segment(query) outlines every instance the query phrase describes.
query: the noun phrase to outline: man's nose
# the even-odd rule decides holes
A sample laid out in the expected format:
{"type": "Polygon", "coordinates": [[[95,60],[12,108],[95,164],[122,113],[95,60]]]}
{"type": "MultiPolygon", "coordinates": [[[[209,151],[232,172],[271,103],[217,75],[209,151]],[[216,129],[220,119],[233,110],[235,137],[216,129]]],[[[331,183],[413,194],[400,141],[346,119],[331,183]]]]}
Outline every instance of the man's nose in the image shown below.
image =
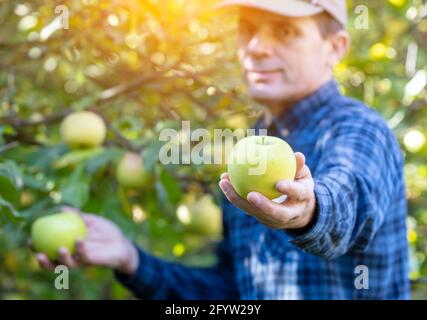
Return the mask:
{"type": "Polygon", "coordinates": [[[254,57],[255,58],[263,58],[271,55],[273,51],[273,45],[272,40],[267,30],[263,29],[261,29],[254,33],[248,44],[248,53],[254,57]]]}

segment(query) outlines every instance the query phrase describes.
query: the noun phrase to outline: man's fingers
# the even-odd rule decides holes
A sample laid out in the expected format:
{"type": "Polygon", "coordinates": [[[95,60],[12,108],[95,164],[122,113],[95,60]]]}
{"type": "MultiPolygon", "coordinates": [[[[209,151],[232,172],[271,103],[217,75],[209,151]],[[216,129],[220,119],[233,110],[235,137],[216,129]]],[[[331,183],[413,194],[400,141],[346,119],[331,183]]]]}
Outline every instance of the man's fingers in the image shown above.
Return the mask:
{"type": "Polygon", "coordinates": [[[52,262],[50,261],[46,255],[47,254],[40,253],[36,255],[36,258],[40,266],[44,269],[53,271],[55,269],[56,265],[52,262]]]}
{"type": "Polygon", "coordinates": [[[259,219],[276,221],[286,222],[289,218],[289,214],[287,211],[286,207],[280,204],[274,202],[257,192],[250,192],[247,197],[248,202],[255,207],[259,209],[255,214],[259,219]]]}
{"type": "Polygon", "coordinates": [[[88,246],[86,242],[80,239],[76,241],[76,251],[75,256],[77,261],[81,263],[89,264],[91,263],[88,251],[88,246]]]}
{"type": "Polygon", "coordinates": [[[80,263],[91,265],[95,264],[96,265],[102,265],[107,264],[108,253],[108,249],[105,249],[105,245],[94,242],[79,240],[76,243],[76,251],[75,256],[76,260],[80,263]],[[107,256],[104,260],[98,258],[99,256],[104,257],[106,254],[107,256]]]}
{"type": "Polygon", "coordinates": [[[229,181],[225,179],[222,179],[219,184],[220,187],[227,199],[232,203],[241,209],[251,214],[253,213],[253,209],[249,203],[244,199],[239,196],[229,181]]]}
{"type": "Polygon", "coordinates": [[[221,180],[224,179],[230,181],[230,180],[229,176],[227,172],[223,172],[225,173],[222,173],[220,178],[221,180]]]}
{"type": "Polygon", "coordinates": [[[113,266],[116,261],[111,259],[109,250],[105,248],[105,244],[100,243],[83,241],[79,241],[76,245],[76,253],[75,255],[79,262],[89,265],[108,266],[113,266]]]}
{"type": "Polygon", "coordinates": [[[296,170],[297,172],[301,170],[305,164],[305,158],[304,154],[300,152],[296,152],[295,155],[297,165],[296,170]]]}
{"type": "Polygon", "coordinates": [[[88,227],[92,226],[94,224],[101,219],[101,218],[93,214],[81,213],[80,216],[88,227]]]}
{"type": "Polygon", "coordinates": [[[70,268],[75,268],[79,266],[78,262],[74,259],[66,248],[61,248],[58,250],[59,256],[59,258],[58,259],[61,264],[65,265],[70,268]]]}
{"type": "Polygon", "coordinates": [[[227,179],[222,179],[219,183],[219,185],[224,194],[230,202],[238,206],[243,204],[243,200],[237,193],[234,189],[230,182],[231,181],[225,180],[227,179]]]}
{"type": "Polygon", "coordinates": [[[276,185],[276,189],[283,194],[287,195],[289,199],[300,201],[307,200],[308,196],[306,188],[303,184],[296,182],[292,182],[284,180],[280,180],[276,185]]]}
{"type": "MultiPolygon", "coordinates": [[[[257,192],[250,192],[246,199],[241,198],[234,189],[229,180],[225,179],[221,179],[219,185],[222,191],[229,201],[264,224],[273,228],[276,228],[287,223],[292,220],[295,214],[290,208],[286,207],[286,204],[278,203],[271,200],[257,192]]],[[[282,187],[280,191],[289,198],[293,200],[298,199],[304,200],[306,196],[305,186],[300,182],[292,182],[290,186],[282,187]]]]}
{"type": "Polygon", "coordinates": [[[308,167],[305,163],[305,156],[300,152],[296,152],[295,155],[297,163],[297,166],[295,179],[299,179],[304,178],[311,177],[311,173],[308,167]]]}
{"type": "Polygon", "coordinates": [[[222,191],[229,201],[233,203],[237,202],[240,200],[237,194],[229,181],[225,179],[221,179],[219,183],[219,186],[222,191]]]}

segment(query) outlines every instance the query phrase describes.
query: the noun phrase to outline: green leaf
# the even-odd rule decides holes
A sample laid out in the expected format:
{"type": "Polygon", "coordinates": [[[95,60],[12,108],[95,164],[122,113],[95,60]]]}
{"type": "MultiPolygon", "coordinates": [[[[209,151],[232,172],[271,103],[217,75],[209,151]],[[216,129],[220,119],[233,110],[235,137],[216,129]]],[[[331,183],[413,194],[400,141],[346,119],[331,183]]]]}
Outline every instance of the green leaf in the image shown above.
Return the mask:
{"type": "Polygon", "coordinates": [[[60,169],[71,166],[77,165],[77,164],[87,160],[101,153],[104,149],[101,147],[97,148],[80,150],[74,150],[67,153],[54,162],[54,168],[56,169],[60,169]]]}
{"type": "Polygon", "coordinates": [[[65,145],[59,145],[55,146],[51,146],[39,148],[27,156],[25,163],[27,166],[40,168],[40,169],[48,171],[52,168],[52,164],[60,157],[70,149],[65,145]]]}
{"type": "Polygon", "coordinates": [[[12,126],[8,125],[0,125],[0,142],[4,143],[3,142],[3,137],[5,134],[8,135],[13,135],[17,132],[16,131],[12,126]]]}
{"type": "Polygon", "coordinates": [[[92,94],[94,95],[89,95],[85,96],[81,99],[77,101],[71,105],[71,109],[78,110],[83,110],[91,106],[99,99],[99,95],[97,94],[92,94]]]}
{"type": "Polygon", "coordinates": [[[155,168],[155,166],[158,161],[159,154],[160,150],[164,144],[164,142],[156,141],[152,141],[146,145],[143,150],[142,155],[143,160],[145,169],[148,171],[153,172],[155,168]]]}
{"type": "Polygon", "coordinates": [[[169,201],[174,204],[177,204],[181,199],[181,189],[179,184],[177,180],[170,172],[165,169],[162,169],[160,173],[160,180],[164,187],[168,195],[169,201]]]}
{"type": "Polygon", "coordinates": [[[17,165],[14,161],[8,160],[7,160],[2,163],[0,163],[0,175],[2,175],[8,177],[15,185],[19,184],[22,179],[21,172],[17,165]]]}
{"type": "Polygon", "coordinates": [[[6,201],[10,203],[15,206],[19,206],[19,196],[18,185],[22,183],[22,178],[19,169],[13,161],[8,160],[0,165],[0,196],[6,201]]]}
{"type": "Polygon", "coordinates": [[[173,207],[169,200],[166,189],[165,188],[161,181],[157,180],[155,184],[155,188],[157,195],[157,199],[158,205],[161,211],[165,212],[169,215],[173,215],[173,207]]]}
{"type": "Polygon", "coordinates": [[[85,173],[84,168],[84,164],[79,164],[70,176],[63,180],[61,184],[60,190],[62,197],[62,201],[67,204],[79,208],[83,207],[88,200],[89,196],[91,177],[85,173]]]}
{"type": "Polygon", "coordinates": [[[181,191],[178,183],[174,177],[170,173],[164,169],[160,169],[159,178],[156,180],[155,187],[157,194],[158,204],[167,214],[172,215],[174,214],[174,210],[175,206],[181,198],[181,191]]]}
{"type": "Polygon", "coordinates": [[[119,149],[115,148],[108,148],[110,149],[106,149],[101,153],[96,155],[92,158],[86,163],[86,172],[90,175],[91,175],[97,171],[104,167],[111,162],[121,157],[123,153],[123,151],[119,149]]]}
{"type": "Polygon", "coordinates": [[[44,177],[40,178],[42,179],[37,179],[33,176],[24,174],[23,177],[24,186],[33,189],[38,190],[44,192],[46,191],[46,185],[49,180],[44,177]]]}
{"type": "Polygon", "coordinates": [[[7,201],[17,206],[19,203],[19,193],[14,184],[7,177],[3,176],[0,175],[0,196],[7,201]]]}
{"type": "Polygon", "coordinates": [[[5,215],[9,222],[15,223],[19,222],[23,220],[23,218],[20,214],[11,203],[7,201],[0,196],[0,213],[2,216],[5,215]]]}

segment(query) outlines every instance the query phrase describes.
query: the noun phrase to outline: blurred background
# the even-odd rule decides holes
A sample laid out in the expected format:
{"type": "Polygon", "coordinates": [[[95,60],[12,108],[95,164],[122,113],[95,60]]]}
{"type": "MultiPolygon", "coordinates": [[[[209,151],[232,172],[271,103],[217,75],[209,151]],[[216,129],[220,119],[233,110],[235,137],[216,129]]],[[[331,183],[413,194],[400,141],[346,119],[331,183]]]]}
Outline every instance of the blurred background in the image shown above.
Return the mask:
{"type": "MultiPolygon", "coordinates": [[[[0,0],[0,299],[126,299],[132,296],[114,280],[110,269],[92,268],[71,271],[70,290],[54,290],[54,273],[41,271],[26,244],[32,222],[39,217],[56,211],[65,204],[107,217],[119,225],[127,236],[155,255],[190,265],[208,266],[214,263],[213,247],[221,238],[220,196],[217,184],[223,165],[161,165],[157,157],[162,144],[157,137],[163,128],[181,129],[181,120],[191,120],[191,128],[248,128],[259,115],[261,107],[246,97],[236,57],[236,16],[219,14],[211,10],[216,0],[33,0],[0,0]],[[64,142],[59,130],[61,122],[70,112],[85,109],[98,113],[107,125],[107,137],[103,147],[81,150],[70,149],[64,142]],[[128,187],[118,181],[117,165],[127,151],[140,156],[148,180],[142,187],[128,187]]],[[[427,51],[427,2],[419,0],[372,0],[368,1],[349,1],[351,19],[349,25],[353,45],[345,60],[334,70],[344,93],[360,99],[380,112],[398,137],[405,156],[408,206],[408,240],[410,244],[410,272],[414,299],[427,299],[427,51]]],[[[176,139],[177,144],[184,143],[188,138],[183,131],[176,139]]]]}

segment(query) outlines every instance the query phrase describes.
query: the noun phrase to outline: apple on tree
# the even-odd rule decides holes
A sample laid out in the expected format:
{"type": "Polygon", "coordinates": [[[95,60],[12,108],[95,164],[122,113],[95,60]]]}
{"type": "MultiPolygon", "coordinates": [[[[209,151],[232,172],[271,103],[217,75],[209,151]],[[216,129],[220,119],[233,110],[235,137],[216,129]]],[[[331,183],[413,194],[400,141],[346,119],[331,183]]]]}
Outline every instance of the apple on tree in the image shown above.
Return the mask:
{"type": "Polygon", "coordinates": [[[187,226],[188,230],[192,232],[209,236],[217,236],[221,234],[222,228],[222,216],[221,209],[215,204],[211,195],[207,194],[198,199],[197,200],[195,194],[188,194],[178,208],[177,213],[178,218],[183,224],[187,226]]]}
{"type": "Polygon", "coordinates": [[[242,129],[247,129],[248,127],[248,122],[247,117],[242,114],[237,114],[231,116],[226,119],[226,126],[231,129],[233,130],[242,129]]]}
{"type": "Polygon", "coordinates": [[[228,160],[228,172],[232,186],[241,197],[246,199],[248,193],[255,191],[260,193],[272,200],[282,195],[275,187],[276,183],[282,180],[294,181],[297,165],[295,155],[291,147],[283,140],[277,137],[269,136],[249,136],[239,141],[233,148],[228,160]]]}
{"type": "Polygon", "coordinates": [[[39,218],[32,224],[31,233],[31,240],[36,251],[44,253],[52,260],[56,260],[58,257],[58,250],[63,247],[68,249],[72,255],[75,251],[75,242],[79,239],[85,239],[87,234],[87,228],[85,223],[81,217],[78,214],[70,212],[65,212],[63,213],[59,213],[39,218]]]}
{"type": "Polygon", "coordinates": [[[133,188],[140,188],[148,184],[149,178],[149,174],[145,171],[143,160],[140,155],[136,154],[137,153],[127,152],[122,158],[119,162],[116,169],[116,178],[119,184],[124,187],[133,188]]]}
{"type": "Polygon", "coordinates": [[[106,126],[102,118],[94,112],[86,111],[80,111],[78,112],[74,112],[68,115],[62,122],[60,126],[60,133],[63,140],[71,149],[87,148],[91,148],[99,146],[104,142],[106,135],[106,126]]]}

